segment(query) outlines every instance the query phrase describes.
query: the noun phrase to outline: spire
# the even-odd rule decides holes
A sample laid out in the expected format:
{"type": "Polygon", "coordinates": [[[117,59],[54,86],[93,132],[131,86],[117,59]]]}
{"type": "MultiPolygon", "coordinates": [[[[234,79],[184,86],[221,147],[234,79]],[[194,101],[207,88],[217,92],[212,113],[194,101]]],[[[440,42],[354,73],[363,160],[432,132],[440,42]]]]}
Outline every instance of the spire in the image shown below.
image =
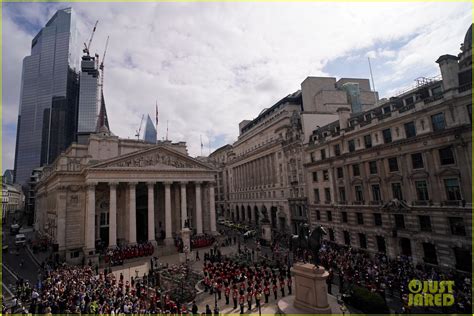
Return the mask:
{"type": "Polygon", "coordinates": [[[155,144],[156,142],[157,135],[157,131],[154,125],[150,116],[151,115],[147,115],[147,117],[144,134],[144,141],[148,143],[152,143],[155,144]]]}
{"type": "Polygon", "coordinates": [[[107,113],[106,111],[104,95],[103,94],[103,90],[101,93],[101,105],[97,122],[96,131],[97,132],[101,132],[99,131],[103,130],[103,127],[107,128],[108,131],[111,131],[110,130],[107,113]]]}

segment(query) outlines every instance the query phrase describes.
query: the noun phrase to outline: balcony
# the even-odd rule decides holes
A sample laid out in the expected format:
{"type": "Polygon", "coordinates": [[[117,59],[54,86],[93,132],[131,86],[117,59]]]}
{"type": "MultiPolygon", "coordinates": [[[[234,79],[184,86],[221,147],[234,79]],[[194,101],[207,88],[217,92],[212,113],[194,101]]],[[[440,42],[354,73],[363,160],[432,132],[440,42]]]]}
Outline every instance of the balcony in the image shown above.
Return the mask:
{"type": "Polygon", "coordinates": [[[326,200],[325,202],[324,200],[324,204],[328,205],[332,203],[331,202],[330,200],[326,200]]]}
{"type": "Polygon", "coordinates": [[[412,206],[431,206],[433,204],[431,200],[427,201],[429,200],[417,200],[412,202],[412,206]]]}
{"type": "Polygon", "coordinates": [[[472,88],[472,82],[468,82],[470,83],[464,84],[458,87],[458,92],[460,93],[465,91],[473,89],[472,88]]]}
{"type": "Polygon", "coordinates": [[[337,202],[339,203],[337,204],[342,205],[348,205],[348,202],[344,200],[341,200],[337,202]]]}
{"type": "Polygon", "coordinates": [[[447,200],[445,201],[441,201],[441,206],[456,207],[460,207],[465,206],[465,201],[464,204],[462,200],[447,200]]]}
{"type": "Polygon", "coordinates": [[[353,201],[353,205],[364,205],[364,201],[363,200],[361,201],[353,201]]]}

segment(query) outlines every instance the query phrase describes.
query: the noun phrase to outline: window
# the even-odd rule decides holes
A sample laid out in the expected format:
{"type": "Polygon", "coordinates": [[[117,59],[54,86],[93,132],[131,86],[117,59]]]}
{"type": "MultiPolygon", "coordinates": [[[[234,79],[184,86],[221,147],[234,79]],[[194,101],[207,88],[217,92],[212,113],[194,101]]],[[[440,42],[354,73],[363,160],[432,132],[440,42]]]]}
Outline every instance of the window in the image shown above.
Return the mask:
{"type": "Polygon", "coordinates": [[[314,199],[315,203],[319,203],[320,201],[319,189],[314,189],[314,199]]]}
{"type": "Polygon", "coordinates": [[[353,172],[353,176],[360,176],[360,172],[359,165],[357,164],[353,164],[355,165],[352,165],[353,172]]]}
{"type": "Polygon", "coordinates": [[[436,96],[444,94],[443,93],[442,88],[441,86],[437,86],[431,89],[431,91],[433,96],[436,96]]]}
{"type": "Polygon", "coordinates": [[[321,152],[321,160],[327,159],[326,158],[326,153],[325,149],[321,149],[320,154],[321,152]]]}
{"type": "Polygon", "coordinates": [[[334,145],[334,150],[335,156],[339,156],[341,155],[340,146],[341,145],[338,144],[334,145]]]}
{"type": "Polygon", "coordinates": [[[100,213],[100,226],[105,226],[109,225],[109,213],[102,212],[104,213],[100,213]]]}
{"type": "Polygon", "coordinates": [[[370,174],[377,174],[377,165],[376,161],[370,161],[369,164],[369,168],[370,174]]]}
{"type": "Polygon", "coordinates": [[[453,151],[451,146],[445,148],[439,149],[439,153],[440,161],[441,165],[446,165],[455,164],[455,161],[453,151]]]}
{"type": "Polygon", "coordinates": [[[393,183],[391,184],[392,190],[392,194],[394,199],[403,200],[403,196],[402,192],[401,185],[400,183],[393,183]]]}
{"type": "Polygon", "coordinates": [[[341,213],[342,215],[342,221],[343,223],[347,223],[348,221],[347,212],[343,212],[341,213]]]}
{"type": "Polygon", "coordinates": [[[384,237],[380,236],[376,236],[377,243],[377,247],[379,252],[384,253],[386,252],[386,246],[384,237]]]}
{"type": "Polygon", "coordinates": [[[412,165],[413,169],[420,169],[424,167],[423,158],[421,153],[416,153],[411,155],[412,161],[412,165]]]}
{"type": "Polygon", "coordinates": [[[360,248],[367,249],[367,242],[366,235],[362,233],[359,233],[358,236],[359,236],[359,240],[360,248]]]}
{"type": "Polygon", "coordinates": [[[366,148],[370,148],[372,147],[372,143],[371,136],[370,134],[369,135],[365,135],[364,138],[365,149],[366,148]]]}
{"type": "Polygon", "coordinates": [[[345,245],[350,245],[350,235],[348,231],[344,231],[343,233],[344,237],[344,241],[345,245]]]}
{"type": "Polygon", "coordinates": [[[375,226],[382,226],[382,218],[381,213],[375,213],[373,214],[374,218],[374,222],[375,226]]]}
{"type": "Polygon", "coordinates": [[[323,179],[324,181],[328,181],[329,179],[329,174],[328,170],[323,170],[323,179]]]}
{"type": "Polygon", "coordinates": [[[381,199],[380,186],[377,184],[373,184],[375,185],[371,185],[372,193],[373,202],[374,201],[381,201],[381,199]]]}
{"type": "Polygon", "coordinates": [[[395,157],[391,157],[393,158],[388,158],[389,171],[391,172],[395,172],[399,171],[398,162],[397,158],[395,157]]]}
{"type": "Polygon", "coordinates": [[[391,110],[390,105],[388,106],[383,107],[383,113],[386,114],[391,112],[391,110]]]}
{"type": "Polygon", "coordinates": [[[70,252],[70,257],[71,259],[75,258],[79,258],[80,251],[79,250],[75,250],[70,252]]]}
{"type": "Polygon", "coordinates": [[[457,269],[471,273],[472,269],[472,261],[470,260],[466,260],[466,258],[471,258],[471,252],[470,248],[465,248],[465,249],[457,247],[454,247],[453,249],[456,261],[456,269],[457,269]]]}
{"type": "Polygon", "coordinates": [[[445,124],[444,113],[437,113],[439,114],[432,115],[431,118],[433,129],[433,131],[445,130],[445,124]]]}
{"type": "Polygon", "coordinates": [[[354,152],[355,150],[355,141],[353,140],[349,140],[348,143],[349,152],[354,152]]]}
{"type": "Polygon", "coordinates": [[[340,202],[342,202],[346,201],[346,199],[345,188],[343,187],[339,187],[339,196],[340,202]]]}
{"type": "Polygon", "coordinates": [[[391,143],[392,141],[391,129],[386,129],[382,131],[384,142],[385,143],[391,143]]]}
{"type": "Polygon", "coordinates": [[[325,196],[325,200],[326,202],[330,202],[331,200],[331,195],[330,188],[324,188],[325,196]]]}
{"type": "Polygon", "coordinates": [[[405,226],[404,215],[400,214],[395,214],[395,222],[396,228],[401,229],[405,229],[405,226]]]}
{"type": "Polygon", "coordinates": [[[315,153],[313,152],[310,153],[310,158],[311,162],[315,162],[315,153]]]}
{"type": "Polygon", "coordinates": [[[318,210],[316,210],[316,216],[317,220],[321,220],[321,218],[320,211],[318,210]]]}
{"type": "Polygon", "coordinates": [[[423,243],[424,257],[424,262],[437,265],[438,264],[436,250],[434,244],[430,243],[423,243]]]}
{"type": "Polygon", "coordinates": [[[406,138],[411,138],[416,136],[416,128],[414,122],[410,122],[405,124],[404,125],[406,138]]]}
{"type": "Polygon", "coordinates": [[[327,216],[327,221],[332,221],[332,212],[330,211],[328,211],[326,212],[327,216]]]}
{"type": "Polygon", "coordinates": [[[427,183],[425,180],[421,180],[419,181],[415,181],[415,185],[417,197],[417,200],[422,201],[428,201],[429,199],[428,191],[427,187],[427,183]]]}
{"type": "Polygon", "coordinates": [[[460,190],[459,183],[458,179],[454,178],[450,179],[444,179],[446,194],[448,200],[462,200],[460,190]]]}
{"type": "Polygon", "coordinates": [[[343,178],[343,169],[342,167],[338,167],[337,170],[337,178],[343,178]]]}
{"type": "Polygon", "coordinates": [[[363,225],[364,223],[363,214],[359,212],[356,213],[357,218],[357,222],[359,225],[363,225]]]}
{"type": "Polygon", "coordinates": [[[355,188],[355,193],[356,201],[360,201],[359,202],[363,201],[363,197],[362,186],[358,185],[356,185],[355,188]]]}
{"type": "Polygon", "coordinates": [[[410,97],[405,99],[404,100],[406,105],[409,105],[414,103],[413,96],[410,97]]]}
{"type": "Polygon", "coordinates": [[[335,241],[335,236],[334,231],[331,227],[329,230],[329,237],[330,241],[335,241]]]}
{"type": "Polygon", "coordinates": [[[463,220],[463,218],[459,217],[449,217],[449,221],[451,229],[451,232],[453,235],[464,236],[466,235],[465,228],[463,220]]]}
{"type": "Polygon", "coordinates": [[[430,216],[422,215],[421,215],[417,217],[419,217],[420,229],[422,231],[430,232],[432,231],[431,224],[430,216]]]}
{"type": "Polygon", "coordinates": [[[318,172],[316,171],[314,172],[312,172],[312,176],[313,182],[317,182],[318,180],[318,172]]]}

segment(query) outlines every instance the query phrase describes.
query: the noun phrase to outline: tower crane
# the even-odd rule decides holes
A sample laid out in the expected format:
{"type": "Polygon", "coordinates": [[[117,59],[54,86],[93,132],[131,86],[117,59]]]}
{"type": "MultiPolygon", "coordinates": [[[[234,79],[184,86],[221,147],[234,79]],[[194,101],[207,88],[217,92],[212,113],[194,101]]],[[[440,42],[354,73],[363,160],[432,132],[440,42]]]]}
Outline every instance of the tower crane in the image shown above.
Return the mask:
{"type": "Polygon", "coordinates": [[[94,34],[95,33],[98,22],[98,20],[97,20],[93,28],[93,30],[90,37],[88,44],[84,43],[85,48],[84,46],[83,52],[89,56],[89,51],[94,34]]]}
{"type": "Polygon", "coordinates": [[[106,54],[108,46],[109,38],[109,36],[107,36],[107,38],[104,51],[101,62],[99,68],[102,73],[101,76],[101,81],[100,86],[101,84],[101,89],[103,92],[104,80],[104,61],[106,54]]]}
{"type": "Polygon", "coordinates": [[[137,138],[138,141],[140,137],[140,134],[141,130],[144,117],[144,114],[142,114],[141,121],[139,127],[140,128],[136,131],[137,133],[135,135],[137,138]]]}

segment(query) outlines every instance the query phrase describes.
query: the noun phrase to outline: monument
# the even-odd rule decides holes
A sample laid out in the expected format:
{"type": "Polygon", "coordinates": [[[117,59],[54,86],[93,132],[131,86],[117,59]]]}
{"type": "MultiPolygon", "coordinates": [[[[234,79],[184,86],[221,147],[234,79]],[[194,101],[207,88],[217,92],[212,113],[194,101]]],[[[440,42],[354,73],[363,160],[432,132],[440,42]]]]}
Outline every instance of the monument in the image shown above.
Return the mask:
{"type": "Polygon", "coordinates": [[[188,260],[194,260],[194,256],[195,254],[191,249],[191,235],[192,231],[189,227],[189,221],[190,220],[186,219],[184,227],[181,231],[182,247],[182,251],[179,256],[180,256],[180,262],[185,263],[187,259],[188,260]]]}
{"type": "Polygon", "coordinates": [[[307,224],[302,224],[300,228],[298,236],[294,236],[291,243],[292,251],[299,250],[294,247],[302,248],[311,252],[311,258],[315,263],[296,262],[290,270],[295,279],[295,295],[288,296],[284,297],[278,301],[278,305],[279,311],[283,314],[342,314],[342,311],[335,297],[327,294],[327,287],[326,280],[330,274],[322,266],[318,265],[319,261],[319,253],[322,237],[326,232],[322,226],[318,226],[311,233],[307,224]]]}

